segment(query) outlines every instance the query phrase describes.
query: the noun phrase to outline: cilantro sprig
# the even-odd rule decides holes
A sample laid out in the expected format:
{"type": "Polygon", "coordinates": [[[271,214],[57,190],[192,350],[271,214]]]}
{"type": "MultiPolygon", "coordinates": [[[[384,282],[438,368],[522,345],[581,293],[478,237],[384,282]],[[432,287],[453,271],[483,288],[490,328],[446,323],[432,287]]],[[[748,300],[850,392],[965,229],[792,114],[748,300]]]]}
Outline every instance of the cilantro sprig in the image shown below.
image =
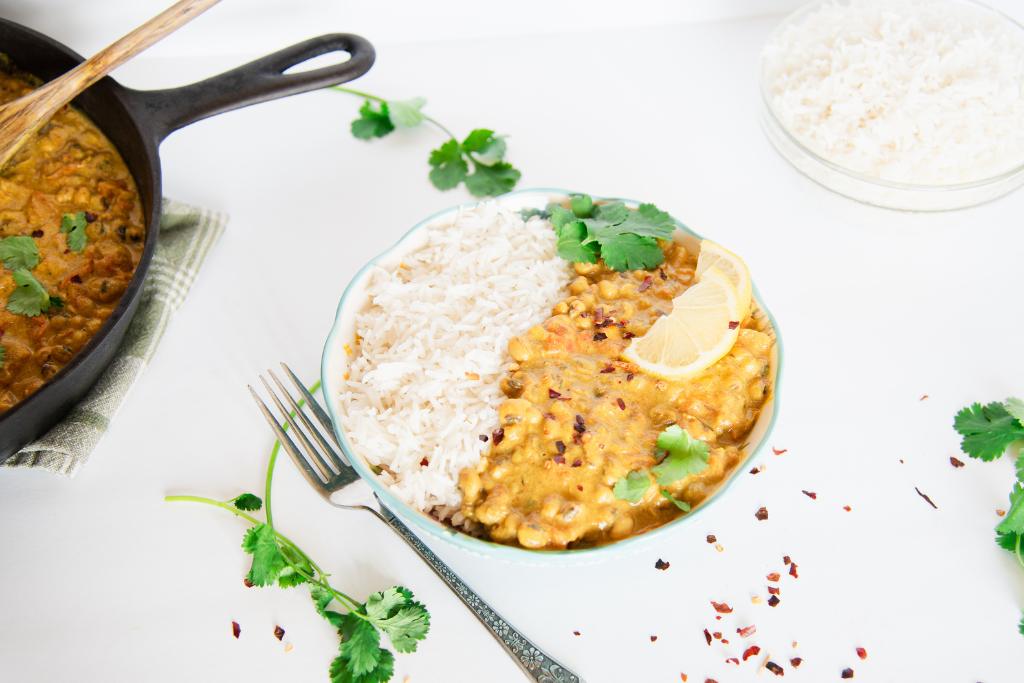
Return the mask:
{"type": "Polygon", "coordinates": [[[87,243],[87,236],[86,229],[88,222],[86,212],[81,211],[74,213],[63,214],[60,228],[60,232],[66,235],[67,246],[71,251],[80,252],[84,250],[87,243]]]}
{"type": "Polygon", "coordinates": [[[354,137],[365,141],[384,137],[399,129],[413,128],[429,122],[446,136],[446,141],[431,151],[427,161],[430,167],[428,178],[437,189],[444,191],[452,189],[464,183],[467,190],[475,196],[483,197],[500,195],[513,189],[521,177],[521,172],[505,160],[507,145],[505,138],[486,128],[473,129],[462,141],[448,128],[422,111],[427,101],[421,97],[404,100],[389,100],[364,92],[336,85],[333,90],[361,97],[364,101],[359,110],[359,117],[352,121],[350,129],[354,137]]]}
{"type": "Polygon", "coordinates": [[[700,473],[708,466],[709,448],[706,442],[691,437],[687,432],[673,423],[659,434],[656,445],[662,460],[648,470],[634,470],[618,480],[613,487],[615,497],[635,504],[644,497],[652,482],[651,475],[660,489],[660,494],[684,512],[690,512],[690,505],[684,501],[676,499],[667,488],[687,476],[700,473]]]}
{"type": "MultiPolygon", "coordinates": [[[[954,418],[954,428],[962,437],[961,450],[970,457],[988,462],[996,460],[1009,450],[1016,453],[1015,469],[1016,477],[1009,494],[1010,506],[996,528],[996,541],[999,546],[1014,554],[1019,564],[1024,567],[1024,481],[1024,447],[1014,447],[1014,443],[1024,441],[1024,402],[1017,398],[1010,398],[1003,402],[993,402],[983,405],[976,403],[962,409],[954,418]]],[[[1024,636],[1024,615],[1017,629],[1024,636]]]]}
{"type": "MultiPolygon", "coordinates": [[[[430,631],[430,616],[425,606],[414,599],[413,593],[404,587],[396,586],[371,594],[363,603],[332,586],[327,573],[289,538],[276,529],[273,522],[271,488],[280,442],[276,442],[271,452],[266,475],[264,500],[251,493],[243,493],[228,500],[219,500],[198,496],[184,495],[166,496],[164,501],[200,503],[220,508],[250,523],[242,541],[242,550],[253,557],[246,580],[249,585],[288,588],[304,585],[308,587],[315,611],[336,629],[339,636],[339,649],[328,670],[330,683],[384,683],[392,678],[394,670],[394,654],[382,645],[382,634],[387,636],[394,651],[411,654],[430,631]],[[265,512],[264,521],[248,513],[261,510],[265,512]]],[[[318,382],[309,389],[314,392],[320,387],[318,382]]]]}
{"type": "Polygon", "coordinates": [[[0,239],[0,263],[9,270],[31,270],[37,266],[40,261],[40,255],[34,239],[28,236],[11,236],[0,239]]]}
{"type": "Polygon", "coordinates": [[[677,225],[670,215],[651,204],[641,204],[634,210],[617,201],[597,205],[589,195],[574,195],[570,200],[568,209],[558,204],[550,204],[546,209],[557,236],[557,249],[560,256],[570,262],[595,263],[601,257],[610,268],[617,271],[654,268],[664,262],[664,254],[657,241],[670,239],[677,225]]]}
{"type": "Polygon", "coordinates": [[[17,288],[9,294],[6,309],[13,313],[30,317],[39,315],[49,310],[52,302],[51,297],[43,285],[26,269],[18,269],[13,272],[13,278],[17,288]]]}

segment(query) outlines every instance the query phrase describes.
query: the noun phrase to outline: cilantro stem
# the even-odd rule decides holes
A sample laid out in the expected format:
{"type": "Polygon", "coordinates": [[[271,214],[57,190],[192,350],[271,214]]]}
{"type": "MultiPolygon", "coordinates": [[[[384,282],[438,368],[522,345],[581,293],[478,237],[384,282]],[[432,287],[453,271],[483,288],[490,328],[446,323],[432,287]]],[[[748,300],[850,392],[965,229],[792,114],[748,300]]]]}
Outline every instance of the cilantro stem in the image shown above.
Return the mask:
{"type": "Polygon", "coordinates": [[[1022,534],[1017,534],[1016,542],[1015,547],[1015,554],[1019,564],[1024,568],[1024,558],[1022,558],[1021,550],[1021,546],[1022,534]]]}
{"type": "MultiPolygon", "coordinates": [[[[387,103],[387,99],[358,90],[341,86],[333,86],[329,89],[353,95],[381,103],[387,103]]],[[[421,112],[423,119],[436,127],[451,139],[458,141],[453,132],[435,119],[421,112]]]]}
{"type": "MultiPolygon", "coordinates": [[[[267,526],[274,527],[273,521],[271,497],[272,481],[277,458],[281,447],[281,441],[275,441],[268,463],[265,487],[264,504],[267,521],[267,526]]],[[[310,394],[315,394],[319,389],[321,385],[321,381],[319,380],[309,387],[310,394]]],[[[289,428],[290,424],[286,421],[281,427],[286,432],[289,428]]],[[[298,401],[299,408],[303,407],[306,402],[304,398],[298,401]]],[[[293,418],[297,415],[294,410],[288,414],[293,418]]]]}

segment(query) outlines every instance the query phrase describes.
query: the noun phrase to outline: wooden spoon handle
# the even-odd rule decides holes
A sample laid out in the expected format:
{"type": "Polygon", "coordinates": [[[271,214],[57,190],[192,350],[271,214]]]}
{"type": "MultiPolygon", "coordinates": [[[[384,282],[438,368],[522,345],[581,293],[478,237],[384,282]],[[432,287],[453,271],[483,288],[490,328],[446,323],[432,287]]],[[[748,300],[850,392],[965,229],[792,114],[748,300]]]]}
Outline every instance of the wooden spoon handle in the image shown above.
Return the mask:
{"type": "Polygon", "coordinates": [[[221,0],[181,0],[100,51],[84,62],[49,84],[55,90],[77,94],[84,90],[114,69],[219,2],[221,0]]]}

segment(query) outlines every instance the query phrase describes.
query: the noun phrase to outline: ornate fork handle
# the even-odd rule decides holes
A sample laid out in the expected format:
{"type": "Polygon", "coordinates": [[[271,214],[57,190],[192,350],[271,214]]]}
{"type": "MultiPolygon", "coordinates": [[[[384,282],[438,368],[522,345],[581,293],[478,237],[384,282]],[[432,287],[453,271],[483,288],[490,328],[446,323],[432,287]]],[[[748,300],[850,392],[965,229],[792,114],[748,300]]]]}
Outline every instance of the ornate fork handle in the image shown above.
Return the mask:
{"type": "Polygon", "coordinates": [[[499,643],[513,658],[529,678],[540,683],[583,683],[582,678],[562,665],[540,649],[521,634],[496,612],[465,583],[402,522],[384,505],[380,503],[380,512],[369,506],[364,506],[395,531],[431,568],[473,613],[499,643]]]}

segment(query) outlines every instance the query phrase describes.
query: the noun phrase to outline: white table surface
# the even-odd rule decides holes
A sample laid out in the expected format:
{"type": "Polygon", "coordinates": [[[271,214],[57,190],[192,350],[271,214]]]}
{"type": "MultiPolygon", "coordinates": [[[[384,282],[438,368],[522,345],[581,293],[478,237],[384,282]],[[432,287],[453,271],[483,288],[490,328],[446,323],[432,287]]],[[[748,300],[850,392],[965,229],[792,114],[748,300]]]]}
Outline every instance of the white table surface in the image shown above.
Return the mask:
{"type": "MultiPolygon", "coordinates": [[[[851,665],[858,681],[1020,681],[1024,644],[1016,629],[1024,597],[1022,570],[991,539],[1012,478],[1011,462],[950,467],[959,442],[950,425],[958,407],[1024,392],[1024,319],[1020,315],[1023,191],[980,208],[936,215],[908,215],[861,205],[825,191],[793,171],[767,144],[755,119],[756,55],[775,18],[612,32],[389,45],[360,87],[389,97],[427,96],[429,112],[459,132],[486,125],[509,135],[510,158],[524,171],[521,187],[554,186],[650,200],[743,255],[780,325],[786,348],[780,419],[771,443],[787,453],[759,455],[767,470],[755,477],[745,473],[721,501],[636,556],[593,567],[547,570],[488,563],[430,540],[430,544],[509,621],[591,682],[641,681],[756,680],[754,661],[738,667],[724,662],[754,642],[787,669],[786,680],[831,681],[851,665]],[[765,573],[783,570],[784,553],[799,563],[799,580],[784,576],[779,607],[750,603],[752,594],[767,598],[765,573]],[[706,646],[703,628],[723,631],[732,644],[706,646]],[[711,600],[728,601],[736,611],[716,623],[711,600]],[[742,644],[734,630],[751,622],[758,632],[742,644]],[[935,499],[935,511],[914,492],[915,485],[935,499]],[[787,665],[794,654],[805,658],[799,672],[787,665]],[[764,504],[771,516],[762,523],[753,513],[764,504]],[[654,570],[659,557],[671,563],[669,571],[654,570]],[[724,552],[704,541],[715,533],[724,552]]],[[[261,370],[283,358],[312,380],[339,294],[354,271],[420,218],[468,197],[460,192],[439,193],[426,182],[426,153],[441,139],[427,128],[364,144],[347,133],[359,102],[346,96],[321,91],[202,121],[172,136],[162,148],[167,195],[231,213],[231,222],[148,369],[86,467],[72,480],[33,471],[0,471],[0,679],[7,681],[324,681],[338,638],[310,607],[305,590],[245,589],[241,522],[218,510],[161,502],[168,492],[224,497],[260,488],[271,439],[244,388],[261,370]],[[291,653],[271,635],[275,624],[285,627],[291,653]],[[231,620],[241,623],[241,639],[231,637],[231,620]]],[[[398,655],[395,682],[519,681],[522,676],[486,632],[400,540],[363,515],[328,509],[285,460],[276,478],[276,522],[356,596],[398,583],[411,587],[432,611],[432,633],[416,655],[398,655]]],[[[118,73],[129,86],[156,87],[188,82],[234,65],[243,58],[220,55],[143,58],[118,73]]],[[[249,56],[284,46],[262,41],[249,56]]]]}

